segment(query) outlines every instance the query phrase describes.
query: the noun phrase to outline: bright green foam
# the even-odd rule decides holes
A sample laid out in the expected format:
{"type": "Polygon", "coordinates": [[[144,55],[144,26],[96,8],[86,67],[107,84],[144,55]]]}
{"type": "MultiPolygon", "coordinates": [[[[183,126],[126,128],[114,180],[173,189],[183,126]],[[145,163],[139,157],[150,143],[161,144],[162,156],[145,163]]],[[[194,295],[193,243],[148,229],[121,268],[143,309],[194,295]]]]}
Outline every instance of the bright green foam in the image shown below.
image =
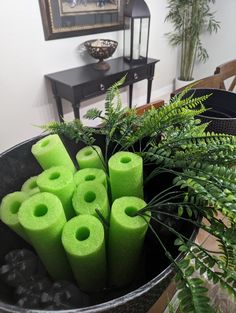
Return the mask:
{"type": "Polygon", "coordinates": [[[60,138],[57,134],[53,134],[55,135],[49,135],[40,140],[35,144],[33,145],[31,150],[34,156],[37,160],[43,169],[45,170],[53,166],[58,166],[62,165],[67,167],[69,169],[74,173],[76,170],[74,165],[65,147],[60,138]]]}
{"type": "Polygon", "coordinates": [[[122,151],[116,153],[110,158],[108,163],[111,191],[113,201],[121,197],[126,196],[133,196],[143,198],[143,162],[141,157],[133,153],[129,152],[122,151]]]}
{"type": "Polygon", "coordinates": [[[27,235],[30,239],[31,243],[38,254],[50,275],[56,280],[66,280],[71,279],[72,275],[66,255],[62,245],[61,238],[62,230],[66,222],[65,214],[61,203],[57,196],[49,193],[43,192],[34,195],[22,203],[18,214],[19,220],[27,235]]]}
{"type": "Polygon", "coordinates": [[[65,224],[62,235],[62,242],[75,277],[81,290],[88,292],[94,292],[102,290],[106,284],[106,257],[105,250],[104,231],[102,223],[95,217],[88,215],[81,215],[73,218],[65,224]]]}
{"type": "Polygon", "coordinates": [[[135,215],[138,211],[146,206],[145,201],[136,197],[123,197],[114,201],[111,211],[109,234],[108,256],[109,270],[109,277],[111,286],[122,287],[131,283],[135,277],[140,258],[144,240],[150,218],[150,216],[146,217],[145,216],[146,222],[143,217],[135,215]]]}
{"type": "Polygon", "coordinates": [[[30,194],[30,196],[40,192],[40,190],[37,184],[37,177],[39,176],[35,176],[31,177],[25,181],[21,188],[22,191],[28,193],[29,196],[30,194]]]}
{"type": "Polygon", "coordinates": [[[75,186],[72,172],[64,166],[56,166],[46,170],[38,176],[37,183],[41,192],[49,192],[55,195],[60,199],[64,209],[67,220],[75,216],[75,213],[72,206],[72,197],[74,192],[75,186]]]}
{"type": "Polygon", "coordinates": [[[102,169],[92,168],[85,168],[75,173],[74,178],[75,185],[78,186],[82,183],[89,181],[92,181],[97,182],[103,184],[106,189],[107,189],[107,178],[105,173],[102,169]]]}
{"type": "Polygon", "coordinates": [[[103,216],[108,222],[109,218],[110,211],[109,207],[109,203],[107,193],[105,187],[100,183],[95,182],[91,181],[86,181],[88,182],[81,183],[76,189],[73,196],[72,201],[73,206],[75,211],[77,215],[83,214],[92,215],[98,217],[98,215],[95,210],[98,209],[103,216]]]}
{"type": "Polygon", "coordinates": [[[104,159],[100,148],[101,147],[93,145],[95,146],[89,146],[85,147],[80,150],[79,151],[76,156],[76,159],[79,165],[80,169],[89,168],[97,168],[105,170],[104,169],[104,159]]]}
{"type": "Polygon", "coordinates": [[[30,196],[26,193],[21,191],[17,191],[9,194],[5,196],[2,200],[0,208],[0,216],[3,223],[4,223],[14,231],[25,240],[29,242],[27,235],[21,225],[18,218],[18,214],[21,204],[30,196]]]}

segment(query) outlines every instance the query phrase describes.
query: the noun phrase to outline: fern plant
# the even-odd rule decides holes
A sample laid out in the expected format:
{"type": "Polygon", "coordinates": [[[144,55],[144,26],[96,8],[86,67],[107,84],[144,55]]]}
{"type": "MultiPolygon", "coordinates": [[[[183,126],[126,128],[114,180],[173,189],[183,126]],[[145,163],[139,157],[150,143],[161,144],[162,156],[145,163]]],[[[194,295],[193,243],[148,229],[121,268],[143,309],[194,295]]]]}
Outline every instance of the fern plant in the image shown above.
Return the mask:
{"type": "Polygon", "coordinates": [[[157,110],[153,108],[139,117],[134,109],[122,108],[119,92],[119,87],[123,84],[125,77],[108,90],[105,103],[105,112],[95,109],[89,109],[85,116],[89,119],[100,119],[101,127],[95,129],[86,127],[78,120],[66,123],[51,123],[43,127],[44,130],[54,133],[63,134],[76,142],[82,141],[88,145],[93,145],[95,134],[103,134],[106,140],[105,157],[105,163],[108,159],[108,151],[129,150],[141,154],[147,167],[151,165],[152,170],[145,179],[146,184],[155,177],[164,173],[170,173],[174,178],[171,186],[155,195],[153,199],[138,214],[144,217],[151,211],[153,221],[150,225],[151,230],[175,269],[181,312],[195,313],[218,312],[211,305],[202,279],[192,275],[196,271],[213,283],[217,283],[231,295],[236,300],[236,258],[235,254],[236,236],[236,172],[232,165],[236,164],[236,137],[230,135],[210,133],[206,131],[207,124],[202,124],[195,116],[204,112],[204,101],[210,96],[182,98],[188,92],[188,88],[166,105],[157,110]],[[162,217],[166,217],[187,223],[205,231],[216,238],[219,247],[218,251],[210,251],[184,235],[173,224],[165,223],[162,217]],[[160,225],[176,237],[175,244],[181,252],[185,252],[185,258],[177,262],[156,230],[155,224],[160,225]],[[218,216],[218,211],[229,220],[226,226],[218,216]],[[199,216],[205,219],[208,223],[203,223],[199,216]]]}

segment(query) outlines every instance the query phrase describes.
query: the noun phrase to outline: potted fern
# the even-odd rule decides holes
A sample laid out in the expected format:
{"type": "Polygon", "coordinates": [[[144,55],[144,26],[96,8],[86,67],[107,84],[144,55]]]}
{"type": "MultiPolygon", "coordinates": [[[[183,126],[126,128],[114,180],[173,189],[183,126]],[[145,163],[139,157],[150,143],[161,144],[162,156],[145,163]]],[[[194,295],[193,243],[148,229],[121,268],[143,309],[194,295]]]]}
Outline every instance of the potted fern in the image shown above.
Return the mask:
{"type": "Polygon", "coordinates": [[[196,57],[200,62],[205,62],[208,58],[208,54],[206,48],[203,47],[201,40],[202,33],[206,32],[210,33],[217,32],[220,26],[219,22],[215,19],[214,14],[211,10],[211,4],[215,4],[215,0],[167,0],[169,12],[166,17],[166,21],[173,23],[174,31],[167,34],[168,40],[172,46],[180,46],[181,49],[180,54],[180,72],[178,77],[176,89],[188,84],[190,81],[194,80],[193,73],[196,57]],[[180,82],[178,85],[178,79],[180,82]]]}
{"type": "MultiPolygon", "coordinates": [[[[204,104],[211,94],[197,97],[188,97],[183,99],[190,89],[186,89],[167,106],[145,112],[142,116],[137,116],[135,110],[128,110],[122,109],[118,88],[123,84],[123,79],[114,85],[108,92],[105,105],[106,109],[104,114],[99,110],[92,108],[86,113],[85,118],[92,119],[100,118],[103,122],[101,129],[92,130],[84,127],[78,121],[70,122],[66,124],[53,123],[46,126],[45,130],[67,136],[75,140],[83,140],[87,144],[91,144],[88,139],[96,133],[105,135],[106,139],[105,152],[105,157],[107,161],[110,146],[123,150],[134,150],[142,156],[147,167],[152,167],[145,179],[145,184],[153,187],[155,178],[159,181],[163,181],[163,176],[170,175],[172,182],[167,188],[155,194],[141,213],[144,218],[148,212],[152,213],[152,223],[150,228],[164,255],[168,258],[176,273],[175,277],[179,294],[181,312],[216,312],[216,308],[213,308],[207,295],[207,290],[204,286],[204,280],[193,276],[194,271],[199,273],[214,284],[218,284],[227,291],[231,299],[236,299],[235,251],[236,219],[236,186],[235,182],[236,172],[231,166],[235,163],[236,137],[230,135],[210,133],[206,131],[208,124],[203,124],[194,117],[206,111],[204,104]],[[189,224],[203,230],[216,237],[219,244],[219,252],[209,251],[181,232],[174,221],[180,221],[186,228],[189,224]],[[164,241],[167,232],[175,237],[174,243],[182,253],[186,255],[184,259],[176,260],[171,251],[171,244],[164,241]],[[228,218],[229,224],[225,225],[216,213],[221,212],[222,216],[228,218]],[[207,219],[207,224],[198,217],[207,219]]],[[[144,307],[138,301],[139,309],[135,308],[136,312],[144,312],[144,307]]],[[[126,312],[124,308],[122,312],[126,312]]]]}
{"type": "MultiPolygon", "coordinates": [[[[211,306],[204,283],[204,279],[194,277],[193,273],[198,272],[209,281],[217,283],[228,292],[229,296],[236,300],[235,250],[236,240],[236,172],[232,167],[236,162],[236,137],[225,134],[206,133],[207,124],[202,124],[195,116],[205,112],[204,102],[211,96],[189,97],[184,99],[187,89],[178,96],[167,106],[147,111],[141,116],[137,115],[135,109],[122,109],[119,93],[119,87],[124,83],[123,79],[111,87],[108,91],[105,106],[105,113],[95,108],[89,109],[85,116],[89,119],[99,119],[103,121],[101,127],[95,129],[86,127],[78,120],[66,123],[53,122],[43,127],[44,130],[67,137],[73,145],[71,152],[76,144],[93,145],[96,139],[103,144],[104,156],[106,164],[109,155],[118,150],[128,150],[135,151],[143,157],[146,172],[144,184],[152,189],[152,195],[147,204],[138,214],[144,217],[151,212],[150,234],[152,234],[151,244],[157,257],[152,263],[152,267],[157,271],[159,266],[158,261],[163,257],[166,261],[166,269],[154,277],[148,276],[146,283],[140,285],[135,289],[125,289],[123,295],[113,294],[110,301],[103,295],[103,300],[99,305],[77,308],[69,312],[146,312],[165,288],[172,276],[174,269],[179,295],[180,305],[183,312],[203,313],[217,311],[211,306]],[[204,230],[217,238],[220,250],[216,253],[205,248],[194,241],[194,237],[184,231],[190,227],[204,230]],[[163,177],[169,177],[169,184],[157,192],[157,186],[163,184],[163,177]],[[228,218],[229,223],[225,225],[216,213],[221,212],[222,216],[228,218]],[[174,246],[181,254],[176,258],[174,246]],[[202,222],[203,216],[208,223],[202,222]]],[[[26,169],[33,175],[38,169],[30,154],[31,145],[38,139],[31,139],[0,156],[0,170],[3,180],[0,196],[5,191],[9,190],[16,182],[4,176],[8,171],[22,175],[26,169]]],[[[16,311],[18,307],[13,307],[1,295],[0,308],[11,312],[12,307],[16,311]]],[[[0,226],[0,234],[5,231],[0,226]]]]}

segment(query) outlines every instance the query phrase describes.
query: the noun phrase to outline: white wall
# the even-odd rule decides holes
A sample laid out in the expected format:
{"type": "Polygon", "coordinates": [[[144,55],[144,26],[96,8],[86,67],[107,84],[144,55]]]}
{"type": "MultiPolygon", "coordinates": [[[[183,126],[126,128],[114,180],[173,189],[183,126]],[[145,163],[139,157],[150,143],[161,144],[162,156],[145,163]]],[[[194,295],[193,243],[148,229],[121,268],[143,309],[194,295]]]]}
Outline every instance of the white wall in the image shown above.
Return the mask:
{"type": "MultiPolygon", "coordinates": [[[[92,58],[81,55],[78,51],[79,45],[90,38],[98,38],[98,35],[94,35],[47,41],[44,38],[38,0],[14,0],[10,1],[1,1],[0,20],[0,38],[1,42],[0,53],[0,109],[0,152],[22,141],[40,133],[39,129],[33,125],[40,125],[56,118],[55,106],[48,83],[44,79],[45,74],[93,62],[92,58]]],[[[171,26],[164,22],[166,14],[166,0],[147,0],[152,15],[149,56],[162,60],[157,64],[152,94],[153,98],[169,93],[177,70],[177,50],[171,48],[163,34],[170,30],[171,26]]],[[[212,73],[217,64],[229,59],[235,58],[236,53],[236,38],[233,32],[235,28],[234,15],[236,8],[236,0],[218,1],[216,5],[218,19],[222,21],[222,28],[218,35],[204,38],[211,57],[207,64],[197,66],[196,71],[196,78],[212,73]]],[[[134,89],[134,103],[139,104],[145,103],[146,83],[140,81],[134,89]]],[[[116,39],[120,44],[114,57],[122,55],[122,31],[103,34],[99,37],[116,39]]],[[[88,103],[84,103],[82,107],[82,114],[88,107],[88,103]]],[[[66,111],[71,111],[70,106],[65,104],[66,111]]],[[[123,93],[124,102],[127,100],[127,94],[123,93]]],[[[103,97],[99,97],[95,102],[102,101],[103,97]]],[[[69,119],[73,114],[67,114],[69,119]]]]}
{"type": "Polygon", "coordinates": [[[204,46],[206,47],[209,54],[209,60],[204,64],[196,64],[195,69],[195,78],[201,78],[213,74],[216,67],[218,65],[233,59],[236,59],[236,38],[235,34],[236,24],[235,16],[236,8],[236,0],[217,0],[213,10],[216,11],[216,19],[221,22],[221,27],[217,34],[211,35],[207,34],[202,37],[204,46]]]}

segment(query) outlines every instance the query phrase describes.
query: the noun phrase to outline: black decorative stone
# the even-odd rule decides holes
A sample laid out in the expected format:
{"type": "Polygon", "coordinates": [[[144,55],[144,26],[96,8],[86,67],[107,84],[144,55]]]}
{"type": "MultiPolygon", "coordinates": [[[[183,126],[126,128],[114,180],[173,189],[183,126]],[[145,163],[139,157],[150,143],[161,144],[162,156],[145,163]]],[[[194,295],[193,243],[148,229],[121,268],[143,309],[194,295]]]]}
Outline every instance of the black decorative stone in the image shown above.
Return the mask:
{"type": "Polygon", "coordinates": [[[87,306],[89,303],[89,296],[78,290],[80,289],[70,282],[62,281],[52,282],[36,254],[29,250],[23,249],[15,250],[8,253],[5,257],[6,264],[2,265],[0,268],[0,278],[10,287],[14,287],[15,301],[16,306],[29,309],[68,310],[87,306]]]}
{"type": "Polygon", "coordinates": [[[2,265],[0,268],[0,276],[2,280],[12,287],[18,287],[19,285],[23,285],[29,281],[31,277],[38,276],[45,276],[46,272],[39,259],[34,253],[25,249],[20,250],[14,250],[8,253],[5,257],[6,264],[2,265]]]}
{"type": "Polygon", "coordinates": [[[46,277],[42,277],[34,276],[36,277],[31,277],[31,279],[23,284],[20,285],[16,290],[16,296],[18,300],[17,299],[16,305],[23,308],[32,309],[44,309],[43,294],[49,290],[52,285],[52,282],[46,277]]]}
{"type": "Polygon", "coordinates": [[[89,299],[88,295],[85,294],[80,291],[75,285],[68,282],[62,281],[61,282],[57,282],[52,285],[48,292],[44,292],[42,295],[42,302],[46,305],[44,309],[63,310],[70,309],[87,306],[89,303],[89,299]]]}

